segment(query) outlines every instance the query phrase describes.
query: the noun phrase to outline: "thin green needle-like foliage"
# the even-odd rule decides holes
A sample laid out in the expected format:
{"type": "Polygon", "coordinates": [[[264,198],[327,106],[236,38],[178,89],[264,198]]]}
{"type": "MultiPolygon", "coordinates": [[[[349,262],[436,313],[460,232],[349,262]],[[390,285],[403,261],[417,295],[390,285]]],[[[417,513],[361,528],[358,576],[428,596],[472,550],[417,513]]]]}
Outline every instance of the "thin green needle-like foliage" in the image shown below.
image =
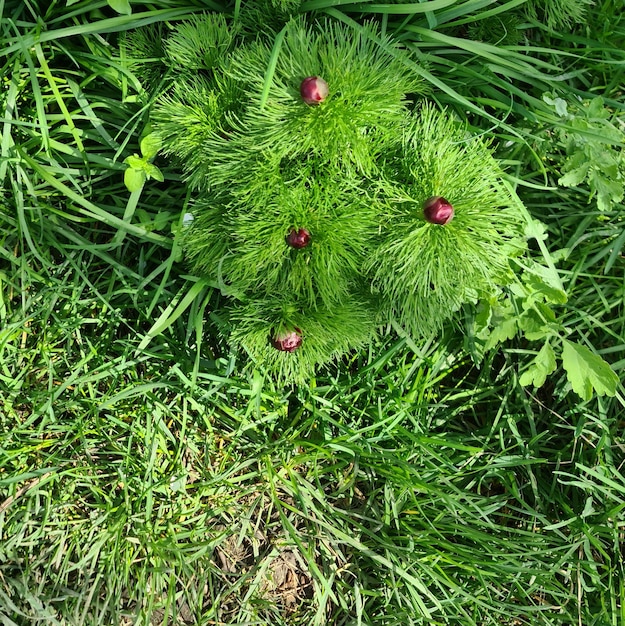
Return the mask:
{"type": "Polygon", "coordinates": [[[523,219],[509,194],[501,183],[501,170],[482,141],[468,136],[450,117],[442,116],[430,108],[422,111],[405,129],[400,151],[389,159],[388,169],[402,182],[395,188],[390,188],[387,194],[394,202],[381,244],[370,260],[370,268],[374,273],[373,284],[400,322],[416,335],[427,335],[463,304],[488,292],[496,285],[504,284],[510,274],[510,256],[523,250],[522,231],[523,219]],[[444,227],[426,222],[422,215],[422,206],[431,197],[444,197],[455,209],[452,221],[444,227]]]}
{"type": "Polygon", "coordinates": [[[422,79],[408,70],[417,61],[372,23],[359,28],[326,19],[308,24],[302,19],[291,19],[278,34],[236,43],[224,35],[228,24],[221,16],[209,15],[178,26],[165,43],[165,63],[182,75],[157,102],[152,117],[154,131],[166,153],[178,157],[196,199],[192,206],[194,222],[184,237],[185,251],[195,273],[222,286],[222,292],[260,310],[273,321],[252,337],[252,326],[225,312],[233,328],[232,347],[251,349],[256,362],[262,352],[266,365],[282,378],[288,370],[299,381],[314,367],[361,345],[362,332],[350,333],[349,311],[366,305],[366,317],[380,324],[395,321],[415,335],[429,335],[463,306],[509,281],[509,258],[523,251],[521,224],[525,221],[501,181],[503,175],[485,144],[464,138],[442,112],[427,106],[415,107],[411,100],[423,96],[422,79]],[[306,347],[273,360],[270,348],[278,349],[273,332],[304,332],[306,314],[312,322],[320,309],[334,341],[328,342],[310,325],[310,335],[301,335],[306,347]],[[424,226],[423,205],[430,197],[445,195],[459,216],[446,228],[424,226]],[[328,86],[322,102],[310,104],[299,90],[310,79],[328,86]],[[215,49],[209,55],[193,41],[214,30],[215,49]],[[290,233],[304,232],[309,240],[301,247],[290,244],[290,233]],[[285,309],[297,311],[299,322],[287,319],[277,323],[285,309]],[[189,67],[203,70],[198,77],[184,78],[189,67]],[[261,338],[267,349],[259,350],[261,338]]]}

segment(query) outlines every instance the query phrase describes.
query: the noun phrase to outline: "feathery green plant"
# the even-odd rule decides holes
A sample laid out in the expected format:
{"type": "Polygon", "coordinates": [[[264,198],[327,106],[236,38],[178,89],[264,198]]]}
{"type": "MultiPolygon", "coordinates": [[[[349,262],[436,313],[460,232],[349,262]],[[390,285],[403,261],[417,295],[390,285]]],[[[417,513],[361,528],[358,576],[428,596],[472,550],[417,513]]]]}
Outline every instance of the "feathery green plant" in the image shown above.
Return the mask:
{"type": "MultiPolygon", "coordinates": [[[[437,332],[461,305],[487,295],[491,288],[509,281],[509,258],[522,252],[522,218],[501,181],[502,174],[487,146],[479,139],[471,140],[448,115],[427,106],[414,108],[412,98],[424,96],[423,80],[409,68],[417,61],[371,23],[357,30],[326,18],[308,24],[301,18],[293,19],[275,37],[243,41],[230,49],[225,44],[204,66],[192,59],[192,51],[173,54],[196,41],[192,30],[212,29],[215,18],[209,15],[175,27],[164,45],[167,65],[181,67],[181,75],[154,108],[150,119],[166,153],[177,157],[197,198],[192,205],[194,219],[185,236],[185,251],[195,273],[217,282],[223,292],[240,301],[230,319],[233,344],[247,348],[257,362],[281,373],[282,379],[303,380],[318,365],[361,345],[372,332],[371,319],[382,325],[394,320],[417,337],[437,332]],[[426,223],[422,205],[432,196],[443,196],[454,205],[455,218],[448,226],[426,223]],[[321,76],[330,90],[318,106],[305,102],[299,88],[305,78],[321,76]],[[286,354],[272,354],[272,336],[281,329],[301,333],[302,347],[286,354]],[[303,230],[311,240],[301,249],[288,244],[289,233],[303,230]],[[196,77],[185,78],[184,66],[202,68],[196,77]]],[[[220,16],[218,29],[227,28],[220,16]]]]}
{"type": "Polygon", "coordinates": [[[384,194],[391,202],[388,216],[382,228],[381,239],[367,265],[373,273],[373,288],[380,293],[383,307],[413,335],[426,336],[438,328],[464,304],[488,296],[493,288],[506,284],[511,278],[510,258],[522,252],[525,247],[523,232],[524,219],[509,191],[502,183],[502,172],[483,140],[469,136],[452,117],[441,113],[430,106],[424,106],[405,127],[400,150],[387,157],[387,168],[394,178],[384,180],[384,194]],[[442,228],[423,219],[422,207],[427,198],[442,196],[456,208],[453,220],[442,228]]]}
{"type": "Polygon", "coordinates": [[[529,0],[523,5],[523,9],[528,16],[541,22],[549,29],[554,31],[564,28],[569,28],[574,24],[582,23],[585,14],[588,7],[594,4],[594,0],[529,0]]]}
{"type": "MultiPolygon", "coordinates": [[[[258,40],[242,45],[221,62],[207,78],[177,79],[172,92],[163,97],[152,113],[156,128],[165,138],[165,149],[181,158],[191,185],[204,189],[218,182],[225,183],[247,177],[247,173],[256,166],[257,152],[262,151],[264,159],[272,159],[279,163],[285,159],[307,159],[311,157],[340,169],[353,167],[362,172],[372,171],[385,137],[397,127],[405,110],[405,96],[423,90],[421,79],[413,75],[405,65],[371,40],[372,27],[362,33],[354,33],[348,27],[326,21],[309,28],[299,19],[285,27],[273,72],[265,76],[275,52],[270,41],[258,40]],[[311,107],[302,102],[299,92],[300,81],[311,75],[321,75],[332,87],[332,92],[323,107],[311,107]],[[198,154],[194,157],[183,146],[191,145],[192,139],[177,136],[197,133],[204,135],[196,141],[198,154]],[[210,110],[212,101],[220,102],[221,116],[210,110]],[[215,128],[211,128],[206,116],[215,120],[215,128]],[[209,106],[200,109],[208,97],[209,106]]],[[[180,33],[180,26],[171,35],[172,41],[191,40],[186,26],[180,33]]],[[[169,57],[166,61],[176,67],[176,59],[169,57]]],[[[210,13],[204,20],[213,22],[210,13]]]]}
{"type": "Polygon", "coordinates": [[[375,323],[369,302],[355,297],[326,308],[319,306],[310,307],[297,300],[283,296],[274,298],[253,299],[242,305],[233,307],[230,316],[233,328],[230,338],[231,343],[243,347],[249,354],[257,367],[271,372],[279,383],[303,382],[312,378],[320,367],[352,350],[358,349],[370,342],[375,333],[375,323]],[[286,332],[296,332],[303,337],[301,345],[294,353],[276,350],[272,345],[272,339],[286,332]]]}
{"type": "Polygon", "coordinates": [[[301,19],[290,22],[285,29],[272,74],[266,75],[274,52],[269,42],[257,42],[239,49],[233,56],[227,72],[243,86],[249,105],[237,129],[246,151],[262,150],[268,157],[279,161],[286,158],[314,158],[340,170],[354,165],[359,172],[368,173],[374,170],[380,148],[393,134],[405,111],[406,96],[423,92],[423,83],[402,61],[391,54],[385,47],[394,48],[389,38],[383,38],[384,47],[372,39],[377,30],[371,25],[359,32],[325,19],[309,27],[301,19]],[[330,86],[330,94],[321,106],[311,107],[303,102],[299,92],[301,81],[309,76],[321,76],[330,86]],[[269,79],[269,91],[264,89],[269,79]]]}
{"type": "Polygon", "coordinates": [[[198,70],[209,70],[218,65],[232,47],[237,36],[237,28],[228,22],[222,14],[205,14],[196,16],[192,19],[177,25],[175,29],[175,35],[167,38],[164,43],[166,61],[180,71],[194,73],[198,70]]]}
{"type": "Polygon", "coordinates": [[[269,164],[260,164],[254,170],[257,177],[246,189],[232,192],[223,198],[216,194],[198,200],[192,206],[196,219],[186,238],[186,248],[194,270],[201,275],[214,275],[217,267],[221,279],[237,293],[264,293],[268,295],[289,294],[307,307],[314,308],[318,302],[327,307],[348,299],[362,272],[363,259],[375,230],[376,217],[375,204],[357,179],[340,178],[332,170],[299,166],[280,173],[269,164]],[[288,232],[306,227],[312,234],[311,244],[300,250],[294,249],[284,243],[288,232]]]}

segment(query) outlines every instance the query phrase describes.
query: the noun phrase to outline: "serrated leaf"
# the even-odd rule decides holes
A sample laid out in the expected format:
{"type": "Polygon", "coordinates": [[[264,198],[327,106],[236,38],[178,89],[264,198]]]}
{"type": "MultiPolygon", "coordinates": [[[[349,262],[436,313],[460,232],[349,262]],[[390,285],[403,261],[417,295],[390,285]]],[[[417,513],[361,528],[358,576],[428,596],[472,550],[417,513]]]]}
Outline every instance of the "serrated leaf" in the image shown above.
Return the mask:
{"type": "Polygon", "coordinates": [[[152,178],[160,182],[164,182],[164,177],[162,173],[158,167],[154,165],[149,163],[145,163],[143,168],[148,178],[152,178]]]}
{"type": "Polygon", "coordinates": [[[528,386],[531,384],[537,388],[542,386],[545,382],[548,376],[556,370],[556,360],[554,351],[549,342],[546,342],[533,360],[530,366],[521,376],[519,381],[522,386],[528,386]]]}
{"type": "Polygon", "coordinates": [[[558,184],[565,187],[574,187],[580,184],[585,180],[590,164],[586,163],[580,167],[574,169],[566,173],[558,179],[558,184]]]}
{"type": "Polygon", "coordinates": [[[518,326],[528,340],[533,341],[544,339],[551,335],[556,334],[559,326],[556,321],[556,316],[552,309],[547,305],[541,302],[534,302],[531,308],[525,310],[518,320],[518,326]]]}
{"type": "Polygon", "coordinates": [[[608,363],[585,346],[563,339],[562,363],[573,391],[585,400],[590,400],[594,391],[599,395],[615,396],[619,379],[608,363]]]}
{"type": "Polygon", "coordinates": [[[598,193],[597,198],[598,208],[602,211],[606,211],[610,209],[612,205],[618,203],[622,200],[624,193],[623,187],[619,182],[606,179],[598,173],[594,173],[592,180],[592,185],[598,193]]]}
{"type": "Polygon", "coordinates": [[[540,294],[546,301],[556,304],[563,304],[567,302],[567,296],[557,271],[554,267],[549,267],[534,263],[531,267],[531,271],[526,280],[527,287],[536,295],[540,294]]]}
{"type": "Polygon", "coordinates": [[[591,159],[594,167],[601,172],[603,178],[612,179],[618,178],[619,155],[617,152],[602,146],[600,149],[593,150],[591,154],[591,159]]]}
{"type": "Polygon", "coordinates": [[[543,281],[538,278],[533,278],[528,281],[528,285],[535,294],[540,294],[547,301],[554,304],[565,304],[568,298],[565,291],[563,289],[552,286],[543,281]]]}
{"type": "Polygon", "coordinates": [[[141,139],[140,146],[141,152],[144,159],[150,160],[155,157],[160,149],[162,144],[161,140],[156,133],[150,133],[141,139]]]}
{"type": "Polygon", "coordinates": [[[465,347],[470,354],[473,361],[478,364],[482,361],[484,354],[484,343],[490,332],[489,323],[491,318],[492,308],[491,301],[484,299],[479,302],[474,315],[467,327],[467,332],[465,333],[464,342],[465,347]]]}
{"type": "Polygon", "coordinates": [[[597,206],[600,212],[605,212],[609,211],[612,205],[612,200],[609,194],[603,193],[599,193],[597,197],[597,206]]]}
{"type": "Polygon", "coordinates": [[[484,333],[488,334],[488,329],[492,314],[492,307],[490,302],[486,300],[481,300],[477,307],[473,323],[474,332],[476,336],[484,338],[484,333]]]}
{"type": "Polygon", "coordinates": [[[109,6],[118,13],[124,15],[131,15],[132,11],[129,0],[107,0],[109,6]]]}
{"type": "Polygon", "coordinates": [[[542,317],[545,321],[546,324],[551,325],[557,323],[555,314],[551,307],[546,304],[542,302],[535,302],[534,308],[542,317]]]}
{"type": "Polygon", "coordinates": [[[579,149],[575,142],[573,140],[567,148],[573,152],[565,162],[562,170],[572,170],[580,167],[585,164],[588,164],[588,158],[584,151],[579,149]]]}
{"type": "Polygon", "coordinates": [[[512,305],[504,308],[500,307],[493,308],[493,313],[491,318],[492,330],[485,343],[485,350],[489,350],[494,347],[499,343],[512,338],[516,335],[518,328],[516,314],[512,305]]]}
{"type": "Polygon", "coordinates": [[[524,334],[527,339],[534,341],[541,339],[544,339],[547,334],[547,330],[544,322],[536,311],[532,307],[523,313],[519,318],[518,323],[519,328],[524,334]]]}
{"type": "Polygon", "coordinates": [[[145,182],[146,178],[146,174],[142,169],[138,169],[130,167],[124,171],[124,183],[128,191],[132,192],[139,191],[143,186],[145,182]]]}
{"type": "Polygon", "coordinates": [[[545,226],[541,222],[537,220],[532,220],[526,225],[524,233],[526,238],[529,239],[533,238],[537,240],[542,241],[547,239],[547,235],[545,226]]]}

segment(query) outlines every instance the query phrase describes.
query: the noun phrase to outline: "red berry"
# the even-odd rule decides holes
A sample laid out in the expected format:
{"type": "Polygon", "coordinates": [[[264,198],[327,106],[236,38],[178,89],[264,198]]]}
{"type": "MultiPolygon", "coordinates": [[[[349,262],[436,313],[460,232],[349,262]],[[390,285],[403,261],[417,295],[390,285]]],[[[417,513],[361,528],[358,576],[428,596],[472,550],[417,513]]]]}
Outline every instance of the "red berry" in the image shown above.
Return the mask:
{"type": "Polygon", "coordinates": [[[299,230],[293,229],[291,230],[286,237],[286,243],[290,246],[294,248],[299,249],[303,248],[309,245],[311,238],[310,232],[304,228],[297,229],[299,230]]]}
{"type": "Polygon", "coordinates": [[[425,220],[433,224],[442,225],[448,224],[454,218],[454,208],[446,199],[440,196],[433,196],[424,202],[423,209],[425,220]]]}
{"type": "Polygon", "coordinates": [[[326,99],[329,93],[329,87],[325,80],[317,76],[310,76],[303,80],[300,86],[300,94],[304,102],[309,105],[315,105],[320,103],[326,99]]]}
{"type": "Polygon", "coordinates": [[[271,340],[272,346],[277,350],[291,353],[298,349],[302,342],[302,338],[301,331],[297,328],[291,331],[285,331],[275,334],[271,340]]]}

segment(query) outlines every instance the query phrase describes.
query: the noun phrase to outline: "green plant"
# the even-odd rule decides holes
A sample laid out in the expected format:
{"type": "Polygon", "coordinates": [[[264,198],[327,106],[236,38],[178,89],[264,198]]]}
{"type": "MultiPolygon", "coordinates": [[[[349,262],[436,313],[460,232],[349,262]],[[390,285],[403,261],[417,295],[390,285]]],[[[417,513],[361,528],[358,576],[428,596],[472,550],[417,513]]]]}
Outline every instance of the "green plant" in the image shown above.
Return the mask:
{"type": "Polygon", "coordinates": [[[561,98],[546,94],[542,97],[555,111],[561,120],[560,124],[547,132],[555,133],[557,141],[549,140],[547,157],[557,162],[561,173],[557,184],[567,187],[587,186],[590,190],[589,201],[596,198],[597,205],[600,211],[605,212],[620,204],[624,197],[625,161],[622,150],[625,143],[625,120],[606,106],[602,97],[598,96],[588,101],[578,101],[568,102],[561,98]]]}
{"type": "MultiPolygon", "coordinates": [[[[446,106],[467,151],[488,142],[532,217],[522,235],[532,253],[510,257],[511,279],[475,306],[469,301],[438,333],[415,340],[395,323],[380,327],[371,340],[295,388],[280,386],[259,367],[241,374],[220,329],[231,337],[225,314],[239,315],[248,329],[274,312],[220,293],[226,283],[186,274],[179,251],[194,201],[209,202],[212,192],[189,189],[162,155],[153,161],[166,178],[129,194],[124,182],[126,156],[138,153],[152,100],[174,77],[165,64],[162,44],[180,20],[210,9],[241,18],[245,38],[272,23],[277,35],[285,17],[269,11],[277,1],[131,0],[133,16],[115,14],[105,1],[4,0],[0,5],[1,129],[0,196],[0,622],[10,624],[145,626],[152,624],[233,624],[410,626],[619,626],[625,622],[625,573],[621,549],[625,507],[623,417],[625,389],[587,400],[572,393],[559,353],[565,338],[609,360],[621,378],[625,362],[625,310],[622,247],[625,237],[621,205],[599,211],[585,182],[574,188],[557,186],[565,154],[556,129],[566,124],[540,96],[548,90],[570,103],[602,95],[610,112],[621,111],[623,2],[608,0],[590,8],[588,24],[560,34],[523,26],[523,49],[466,40],[463,25],[487,20],[491,11],[515,9],[516,2],[359,3],[309,0],[310,10],[327,11],[356,31],[363,16],[378,19],[380,30],[411,47],[411,56],[395,51],[429,88],[428,98],[446,106]],[[557,366],[539,390],[517,383],[548,337],[557,366]],[[118,40],[145,34],[164,33],[138,63],[118,40]],[[518,333],[487,351],[482,342],[512,326],[518,333]],[[481,315],[483,337],[458,328],[464,314],[470,326],[481,315]],[[478,368],[461,347],[463,336],[483,358],[478,368]]],[[[262,173],[249,173],[257,193],[265,193],[262,173]]],[[[373,307],[358,288],[359,315],[373,307]]]]}
{"type": "Polygon", "coordinates": [[[555,30],[565,28],[569,28],[574,24],[583,22],[587,8],[594,4],[594,0],[529,0],[523,7],[524,12],[530,17],[537,20],[546,26],[549,30],[555,30]]]}
{"type": "Polygon", "coordinates": [[[124,174],[124,182],[127,189],[131,192],[137,192],[141,190],[146,181],[152,178],[159,182],[163,182],[164,178],[162,173],[157,166],[152,163],[159,150],[160,144],[160,140],[154,135],[147,134],[140,143],[141,156],[137,154],[127,157],[124,162],[129,165],[124,174]]]}
{"type": "Polygon", "coordinates": [[[523,252],[522,216],[486,143],[466,132],[452,115],[425,104],[416,107],[411,101],[423,92],[422,81],[407,70],[406,53],[371,24],[360,31],[325,18],[308,25],[303,19],[293,20],[272,38],[234,44],[232,37],[211,56],[195,43],[199,30],[227,32],[222,16],[208,15],[175,27],[164,45],[164,65],[180,69],[170,90],[158,99],[150,118],[166,153],[177,157],[197,198],[192,205],[194,220],[183,241],[193,272],[218,284],[235,302],[228,315],[233,348],[245,348],[255,361],[285,380],[302,381],[327,361],[367,342],[377,327],[392,321],[420,338],[436,332],[465,302],[476,301],[511,279],[510,259],[523,252]],[[424,202],[435,196],[445,197],[453,206],[454,218],[449,224],[429,223],[423,213],[424,202]],[[302,346],[290,351],[274,350],[276,333],[293,333],[298,328],[302,346]],[[314,104],[301,94],[303,82],[318,76],[325,94],[314,104]],[[289,246],[289,234],[304,229],[310,238],[306,246],[289,246]],[[185,76],[187,67],[201,68],[199,75],[185,76]]]}

